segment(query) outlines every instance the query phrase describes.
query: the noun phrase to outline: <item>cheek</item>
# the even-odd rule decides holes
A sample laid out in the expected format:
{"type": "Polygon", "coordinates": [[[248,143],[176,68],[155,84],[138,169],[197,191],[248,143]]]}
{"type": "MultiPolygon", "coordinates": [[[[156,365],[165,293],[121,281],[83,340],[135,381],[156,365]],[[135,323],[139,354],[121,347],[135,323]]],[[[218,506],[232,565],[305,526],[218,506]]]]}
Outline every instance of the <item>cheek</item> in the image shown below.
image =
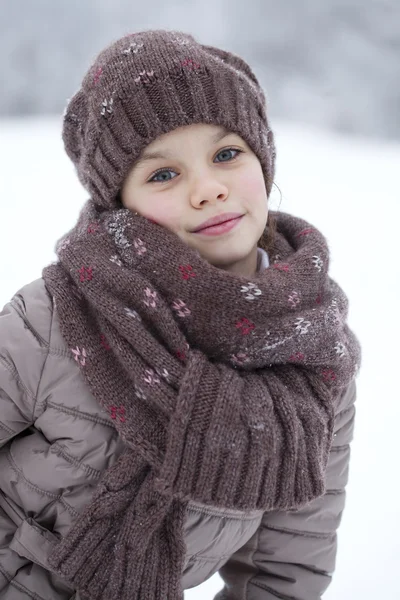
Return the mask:
{"type": "Polygon", "coordinates": [[[262,206],[264,209],[267,204],[267,196],[264,179],[262,173],[259,169],[252,169],[241,174],[238,182],[240,195],[244,199],[247,206],[254,208],[262,206]]]}
{"type": "Polygon", "coordinates": [[[148,202],[146,207],[141,211],[144,216],[167,228],[174,232],[179,228],[180,216],[179,203],[175,201],[171,201],[169,202],[165,195],[163,198],[159,199],[155,202],[148,202]]]}

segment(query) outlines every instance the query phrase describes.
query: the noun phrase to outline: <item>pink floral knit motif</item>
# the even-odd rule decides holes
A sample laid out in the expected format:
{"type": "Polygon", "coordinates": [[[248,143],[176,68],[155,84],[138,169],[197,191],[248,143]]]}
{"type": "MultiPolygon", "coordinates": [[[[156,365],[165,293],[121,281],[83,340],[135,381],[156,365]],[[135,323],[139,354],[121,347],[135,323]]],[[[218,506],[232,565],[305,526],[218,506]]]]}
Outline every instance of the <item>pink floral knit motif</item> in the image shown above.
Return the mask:
{"type": "Polygon", "coordinates": [[[99,223],[95,222],[91,223],[90,223],[87,229],[87,233],[90,234],[96,233],[99,231],[100,227],[99,223]]]}
{"type": "Polygon", "coordinates": [[[100,339],[101,344],[106,350],[110,350],[111,349],[104,334],[101,334],[100,339]]]}
{"type": "Polygon", "coordinates": [[[71,242],[70,238],[65,238],[57,247],[57,251],[59,251],[59,252],[64,250],[69,246],[71,242]]]}
{"type": "Polygon", "coordinates": [[[143,301],[146,306],[153,308],[155,308],[157,304],[157,293],[156,291],[152,291],[148,286],[144,291],[145,296],[145,300],[143,301]]]}
{"type": "Polygon", "coordinates": [[[179,268],[180,271],[184,280],[187,280],[191,278],[196,276],[196,274],[193,270],[193,267],[190,265],[183,265],[179,266],[179,268]]]}
{"type": "Polygon", "coordinates": [[[290,268],[288,264],[286,264],[278,262],[272,265],[273,267],[274,268],[280,271],[287,272],[289,272],[290,268]]]}
{"type": "Polygon", "coordinates": [[[289,296],[288,298],[288,302],[291,307],[291,308],[295,309],[299,304],[300,303],[300,299],[299,295],[297,291],[293,291],[289,296]]]}
{"type": "Polygon", "coordinates": [[[341,358],[345,356],[346,352],[346,350],[345,345],[341,342],[337,341],[334,347],[336,354],[338,354],[341,358]]]}
{"type": "Polygon", "coordinates": [[[309,327],[311,326],[311,322],[307,320],[302,317],[298,317],[295,322],[295,325],[296,331],[300,333],[300,334],[304,334],[308,333],[309,327]]]}
{"type": "Polygon", "coordinates": [[[168,382],[170,381],[170,375],[167,369],[165,368],[156,368],[156,371],[157,375],[163,379],[168,382]]]}
{"type": "Polygon", "coordinates": [[[113,110],[113,106],[114,100],[112,96],[109,98],[105,98],[102,102],[102,104],[101,115],[105,117],[108,115],[112,114],[113,110]]]}
{"type": "Polygon", "coordinates": [[[186,343],[184,349],[180,349],[176,350],[175,354],[178,359],[183,362],[186,361],[187,357],[187,354],[190,349],[190,347],[188,343],[186,343]]]}
{"type": "Polygon", "coordinates": [[[179,299],[177,299],[177,300],[173,302],[172,307],[178,316],[184,318],[190,315],[191,311],[187,306],[185,302],[179,299]]]}
{"type": "Polygon", "coordinates": [[[87,353],[85,348],[80,349],[78,346],[74,349],[71,349],[72,353],[74,354],[74,358],[81,366],[85,366],[86,363],[87,353]]]}
{"type": "Polygon", "coordinates": [[[232,354],[230,357],[232,361],[235,365],[243,365],[249,362],[251,360],[250,359],[247,354],[243,352],[238,352],[240,353],[232,354]]]}
{"type": "Polygon", "coordinates": [[[142,43],[138,44],[140,43],[132,42],[127,48],[122,51],[122,54],[127,55],[134,54],[138,54],[140,51],[144,46],[144,44],[142,43]]]}
{"type": "Polygon", "coordinates": [[[102,67],[99,67],[96,71],[96,72],[93,79],[93,84],[96,85],[100,79],[101,76],[103,71],[102,67]]]}
{"type": "Polygon", "coordinates": [[[245,317],[242,317],[236,324],[236,328],[240,329],[242,335],[247,335],[252,332],[255,328],[255,324],[245,317]]]}
{"type": "Polygon", "coordinates": [[[297,237],[300,237],[308,235],[314,232],[316,230],[313,228],[307,228],[305,229],[304,229],[297,234],[297,237]]]}
{"type": "Polygon", "coordinates": [[[312,257],[313,263],[314,265],[319,272],[323,271],[322,270],[323,264],[324,264],[320,256],[314,256],[312,257]]]}
{"type": "Polygon", "coordinates": [[[138,312],[133,309],[129,308],[130,307],[125,307],[124,310],[127,316],[129,317],[137,320],[140,321],[142,320],[138,312]]]}
{"type": "Polygon", "coordinates": [[[92,280],[93,276],[93,269],[92,267],[88,267],[82,266],[79,270],[80,277],[80,281],[83,282],[92,280]]]}
{"type": "Polygon", "coordinates": [[[188,58],[181,62],[181,65],[189,70],[197,70],[201,68],[201,65],[193,60],[188,58]]]}
{"type": "Polygon", "coordinates": [[[153,70],[149,71],[144,70],[140,72],[139,71],[139,76],[133,79],[137,83],[141,83],[146,85],[152,82],[154,79],[155,74],[153,70]]]}
{"type": "Polygon", "coordinates": [[[140,256],[144,255],[146,253],[147,249],[144,243],[141,239],[138,238],[134,240],[134,246],[136,250],[137,255],[140,256]]]}
{"type": "Polygon", "coordinates": [[[336,379],[336,373],[331,369],[326,369],[328,370],[323,370],[322,373],[323,379],[327,382],[334,382],[336,379]]]}
{"type": "Polygon", "coordinates": [[[135,395],[138,399],[142,400],[146,400],[148,398],[142,389],[142,388],[135,383],[134,387],[135,391],[135,395]]]}
{"type": "Polygon", "coordinates": [[[126,418],[125,413],[126,415],[125,407],[121,405],[119,406],[111,406],[109,410],[110,410],[110,415],[111,419],[116,420],[117,420],[122,423],[126,422],[126,418]]]}
{"type": "Polygon", "coordinates": [[[173,41],[177,44],[181,46],[188,46],[189,44],[189,40],[186,38],[179,36],[177,36],[173,38],[173,41]]]}
{"type": "Polygon", "coordinates": [[[342,324],[343,322],[343,318],[340,312],[337,300],[336,298],[333,298],[329,307],[328,310],[329,315],[330,315],[336,324],[342,324]]]}
{"type": "Polygon", "coordinates": [[[177,358],[182,361],[185,361],[186,359],[186,354],[185,352],[181,350],[177,350],[176,353],[177,358]]]}
{"type": "Polygon", "coordinates": [[[122,266],[122,262],[121,261],[117,255],[114,255],[110,257],[110,261],[116,264],[120,267],[122,266]]]}
{"type": "Polygon", "coordinates": [[[246,285],[241,286],[241,293],[245,294],[245,299],[249,301],[252,301],[256,299],[263,294],[262,293],[262,292],[259,288],[255,283],[250,282],[246,285]]]}
{"type": "Polygon", "coordinates": [[[144,381],[148,384],[153,386],[154,385],[160,383],[160,379],[159,377],[153,369],[146,369],[145,374],[144,381]]]}

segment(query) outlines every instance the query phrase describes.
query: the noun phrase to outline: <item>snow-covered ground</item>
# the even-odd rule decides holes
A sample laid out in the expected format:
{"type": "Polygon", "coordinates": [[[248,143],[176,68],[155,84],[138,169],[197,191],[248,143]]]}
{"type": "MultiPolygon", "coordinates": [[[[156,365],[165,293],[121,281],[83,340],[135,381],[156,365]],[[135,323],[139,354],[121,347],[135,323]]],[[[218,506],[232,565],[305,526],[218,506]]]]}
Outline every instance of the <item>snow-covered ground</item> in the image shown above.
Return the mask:
{"type": "MultiPolygon", "coordinates": [[[[400,145],[344,137],[325,132],[278,122],[275,126],[278,155],[277,182],[282,192],[282,201],[277,190],[273,192],[270,208],[293,213],[310,221],[324,232],[331,247],[331,275],[342,285],[350,299],[349,321],[361,341],[363,352],[363,363],[358,382],[357,425],[353,447],[347,505],[339,532],[339,552],[334,580],[323,600],[398,600],[400,596],[398,573],[400,562],[400,495],[398,430],[400,421],[399,366],[399,321],[400,273],[398,245],[400,241],[400,145]]],[[[17,289],[40,275],[43,266],[54,259],[53,249],[56,241],[74,222],[86,196],[63,149],[60,133],[60,118],[0,121],[0,305],[4,304],[17,289]]],[[[211,599],[222,583],[217,574],[207,582],[185,594],[187,600],[211,599]]]]}

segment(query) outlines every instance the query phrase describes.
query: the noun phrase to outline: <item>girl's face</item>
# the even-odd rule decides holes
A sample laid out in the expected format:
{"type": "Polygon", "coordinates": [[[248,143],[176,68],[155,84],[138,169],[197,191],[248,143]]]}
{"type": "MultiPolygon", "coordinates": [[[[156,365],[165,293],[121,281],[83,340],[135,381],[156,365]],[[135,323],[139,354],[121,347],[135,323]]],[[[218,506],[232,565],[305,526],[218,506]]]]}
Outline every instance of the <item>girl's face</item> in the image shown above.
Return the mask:
{"type": "Polygon", "coordinates": [[[159,137],[145,148],[127,176],[121,191],[122,202],[125,207],[155,221],[173,232],[189,246],[199,251],[200,255],[214,266],[240,274],[246,275],[255,274],[257,262],[257,245],[266,225],[268,213],[267,194],[262,170],[259,160],[240,136],[217,126],[205,124],[196,124],[181,127],[159,137]],[[218,233],[214,230],[194,231],[207,220],[227,213],[234,213],[241,216],[230,223],[235,227],[218,233]]]}

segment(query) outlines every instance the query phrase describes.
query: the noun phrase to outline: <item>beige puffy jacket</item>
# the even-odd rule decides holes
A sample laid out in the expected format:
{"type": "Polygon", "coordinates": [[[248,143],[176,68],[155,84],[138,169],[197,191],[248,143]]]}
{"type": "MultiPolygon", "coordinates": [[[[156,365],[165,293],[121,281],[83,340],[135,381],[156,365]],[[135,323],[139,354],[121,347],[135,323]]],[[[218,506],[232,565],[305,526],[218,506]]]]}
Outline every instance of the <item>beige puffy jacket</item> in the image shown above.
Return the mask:
{"type": "MultiPolygon", "coordinates": [[[[0,314],[0,600],[78,600],[79,594],[48,569],[47,562],[53,541],[67,532],[71,524],[89,501],[102,472],[114,463],[122,449],[121,442],[107,414],[102,411],[87,387],[80,371],[61,335],[57,314],[43,281],[39,279],[21,289],[0,314]]],[[[216,597],[221,600],[319,600],[331,581],[336,555],[336,534],[344,506],[350,451],[349,444],[353,436],[355,388],[354,381],[342,396],[336,420],[336,432],[327,472],[327,490],[324,496],[298,511],[245,513],[191,504],[188,508],[185,531],[187,552],[182,581],[184,589],[199,585],[218,570],[226,586],[216,597]]]]}

